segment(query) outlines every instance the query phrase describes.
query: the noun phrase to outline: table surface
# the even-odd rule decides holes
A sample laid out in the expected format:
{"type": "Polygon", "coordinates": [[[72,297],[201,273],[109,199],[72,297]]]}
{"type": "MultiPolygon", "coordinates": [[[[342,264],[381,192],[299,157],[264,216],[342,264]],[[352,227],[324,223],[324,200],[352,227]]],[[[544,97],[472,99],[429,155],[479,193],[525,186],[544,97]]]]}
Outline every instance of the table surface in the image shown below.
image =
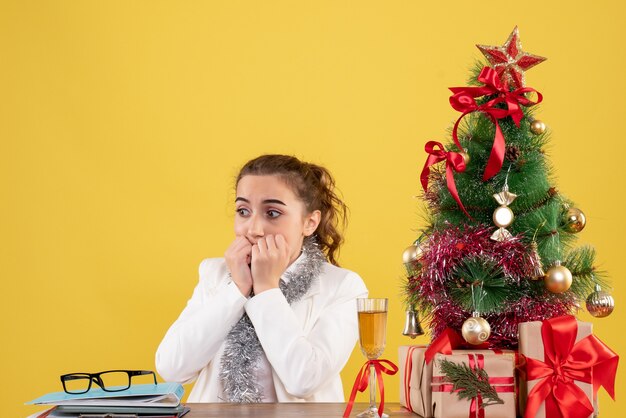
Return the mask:
{"type": "MultiPolygon", "coordinates": [[[[272,403],[250,404],[208,403],[187,403],[186,405],[192,410],[183,417],[186,418],[229,417],[230,418],[242,417],[271,418],[310,417],[317,418],[342,417],[346,407],[346,403],[272,403]]],[[[417,417],[415,415],[404,408],[398,403],[386,403],[383,411],[391,417],[417,417]]],[[[353,417],[367,408],[368,404],[364,403],[355,403],[350,416],[353,417]]]]}

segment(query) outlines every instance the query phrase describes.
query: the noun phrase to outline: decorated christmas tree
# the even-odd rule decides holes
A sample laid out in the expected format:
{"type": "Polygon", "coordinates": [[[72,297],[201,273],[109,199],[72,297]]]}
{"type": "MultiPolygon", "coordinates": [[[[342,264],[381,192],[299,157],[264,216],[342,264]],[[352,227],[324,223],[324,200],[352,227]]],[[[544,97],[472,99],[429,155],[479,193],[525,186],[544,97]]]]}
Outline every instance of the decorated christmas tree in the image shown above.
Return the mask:
{"type": "Polygon", "coordinates": [[[518,31],[516,27],[502,47],[477,45],[488,61],[475,65],[468,86],[451,88],[450,105],[461,114],[452,127],[447,145],[432,140],[426,143],[427,160],[421,174],[428,224],[402,255],[408,272],[405,287],[405,300],[408,307],[420,313],[435,338],[447,328],[461,332],[467,342],[473,344],[488,343],[491,347],[516,348],[518,343],[518,323],[548,319],[567,314],[575,314],[584,304],[592,315],[600,317],[610,314],[613,308],[613,298],[602,289],[607,287],[604,276],[595,266],[595,252],[591,246],[575,246],[576,234],[585,227],[585,214],[557,188],[545,149],[551,134],[545,124],[536,118],[537,106],[544,99],[540,93],[526,84],[524,72],[546,59],[522,50],[518,31]]]}

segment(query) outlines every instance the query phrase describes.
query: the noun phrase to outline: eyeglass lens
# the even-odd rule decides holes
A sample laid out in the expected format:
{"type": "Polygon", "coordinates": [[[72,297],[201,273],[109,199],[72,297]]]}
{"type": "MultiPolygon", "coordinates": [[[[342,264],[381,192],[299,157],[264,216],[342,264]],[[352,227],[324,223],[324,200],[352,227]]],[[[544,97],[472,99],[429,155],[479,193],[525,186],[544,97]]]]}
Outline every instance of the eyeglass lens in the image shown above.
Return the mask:
{"type": "Polygon", "coordinates": [[[101,382],[105,387],[102,388],[110,391],[121,390],[127,389],[130,385],[130,379],[129,374],[125,371],[110,371],[108,372],[104,372],[99,375],[101,382]]]}
{"type": "Polygon", "coordinates": [[[64,390],[69,393],[76,394],[84,393],[89,390],[91,380],[90,375],[86,374],[75,374],[71,375],[64,376],[62,382],[63,382],[64,390]]]}

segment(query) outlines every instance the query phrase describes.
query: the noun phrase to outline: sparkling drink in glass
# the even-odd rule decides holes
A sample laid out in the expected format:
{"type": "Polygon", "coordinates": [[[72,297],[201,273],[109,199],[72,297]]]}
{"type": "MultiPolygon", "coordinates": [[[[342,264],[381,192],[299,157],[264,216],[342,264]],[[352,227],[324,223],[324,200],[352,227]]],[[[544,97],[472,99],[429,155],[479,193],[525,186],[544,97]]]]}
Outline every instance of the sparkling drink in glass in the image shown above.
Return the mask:
{"type": "MultiPolygon", "coordinates": [[[[359,298],[357,301],[357,306],[359,326],[359,336],[360,346],[363,353],[370,361],[379,358],[382,354],[385,348],[386,338],[386,330],[387,308],[388,300],[385,298],[376,299],[370,298],[359,298]]],[[[370,365],[370,375],[369,379],[370,395],[370,404],[367,410],[356,416],[360,417],[378,417],[378,411],[376,405],[376,373],[373,365],[370,365]]],[[[382,417],[387,417],[387,414],[383,414],[382,417]]]]}

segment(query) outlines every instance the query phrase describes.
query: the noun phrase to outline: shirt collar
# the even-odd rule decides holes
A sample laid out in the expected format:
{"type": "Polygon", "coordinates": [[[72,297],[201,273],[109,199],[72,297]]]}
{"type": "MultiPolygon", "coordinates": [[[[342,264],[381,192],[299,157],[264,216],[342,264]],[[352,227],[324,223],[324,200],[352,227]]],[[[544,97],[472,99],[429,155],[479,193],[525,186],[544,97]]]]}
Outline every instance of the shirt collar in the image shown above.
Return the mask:
{"type": "Polygon", "coordinates": [[[301,265],[306,258],[306,254],[305,251],[301,251],[300,255],[290,264],[281,277],[281,278],[286,284],[287,282],[288,284],[290,275],[297,271],[298,267],[301,265]],[[286,274],[289,273],[291,274],[286,274]]]}

